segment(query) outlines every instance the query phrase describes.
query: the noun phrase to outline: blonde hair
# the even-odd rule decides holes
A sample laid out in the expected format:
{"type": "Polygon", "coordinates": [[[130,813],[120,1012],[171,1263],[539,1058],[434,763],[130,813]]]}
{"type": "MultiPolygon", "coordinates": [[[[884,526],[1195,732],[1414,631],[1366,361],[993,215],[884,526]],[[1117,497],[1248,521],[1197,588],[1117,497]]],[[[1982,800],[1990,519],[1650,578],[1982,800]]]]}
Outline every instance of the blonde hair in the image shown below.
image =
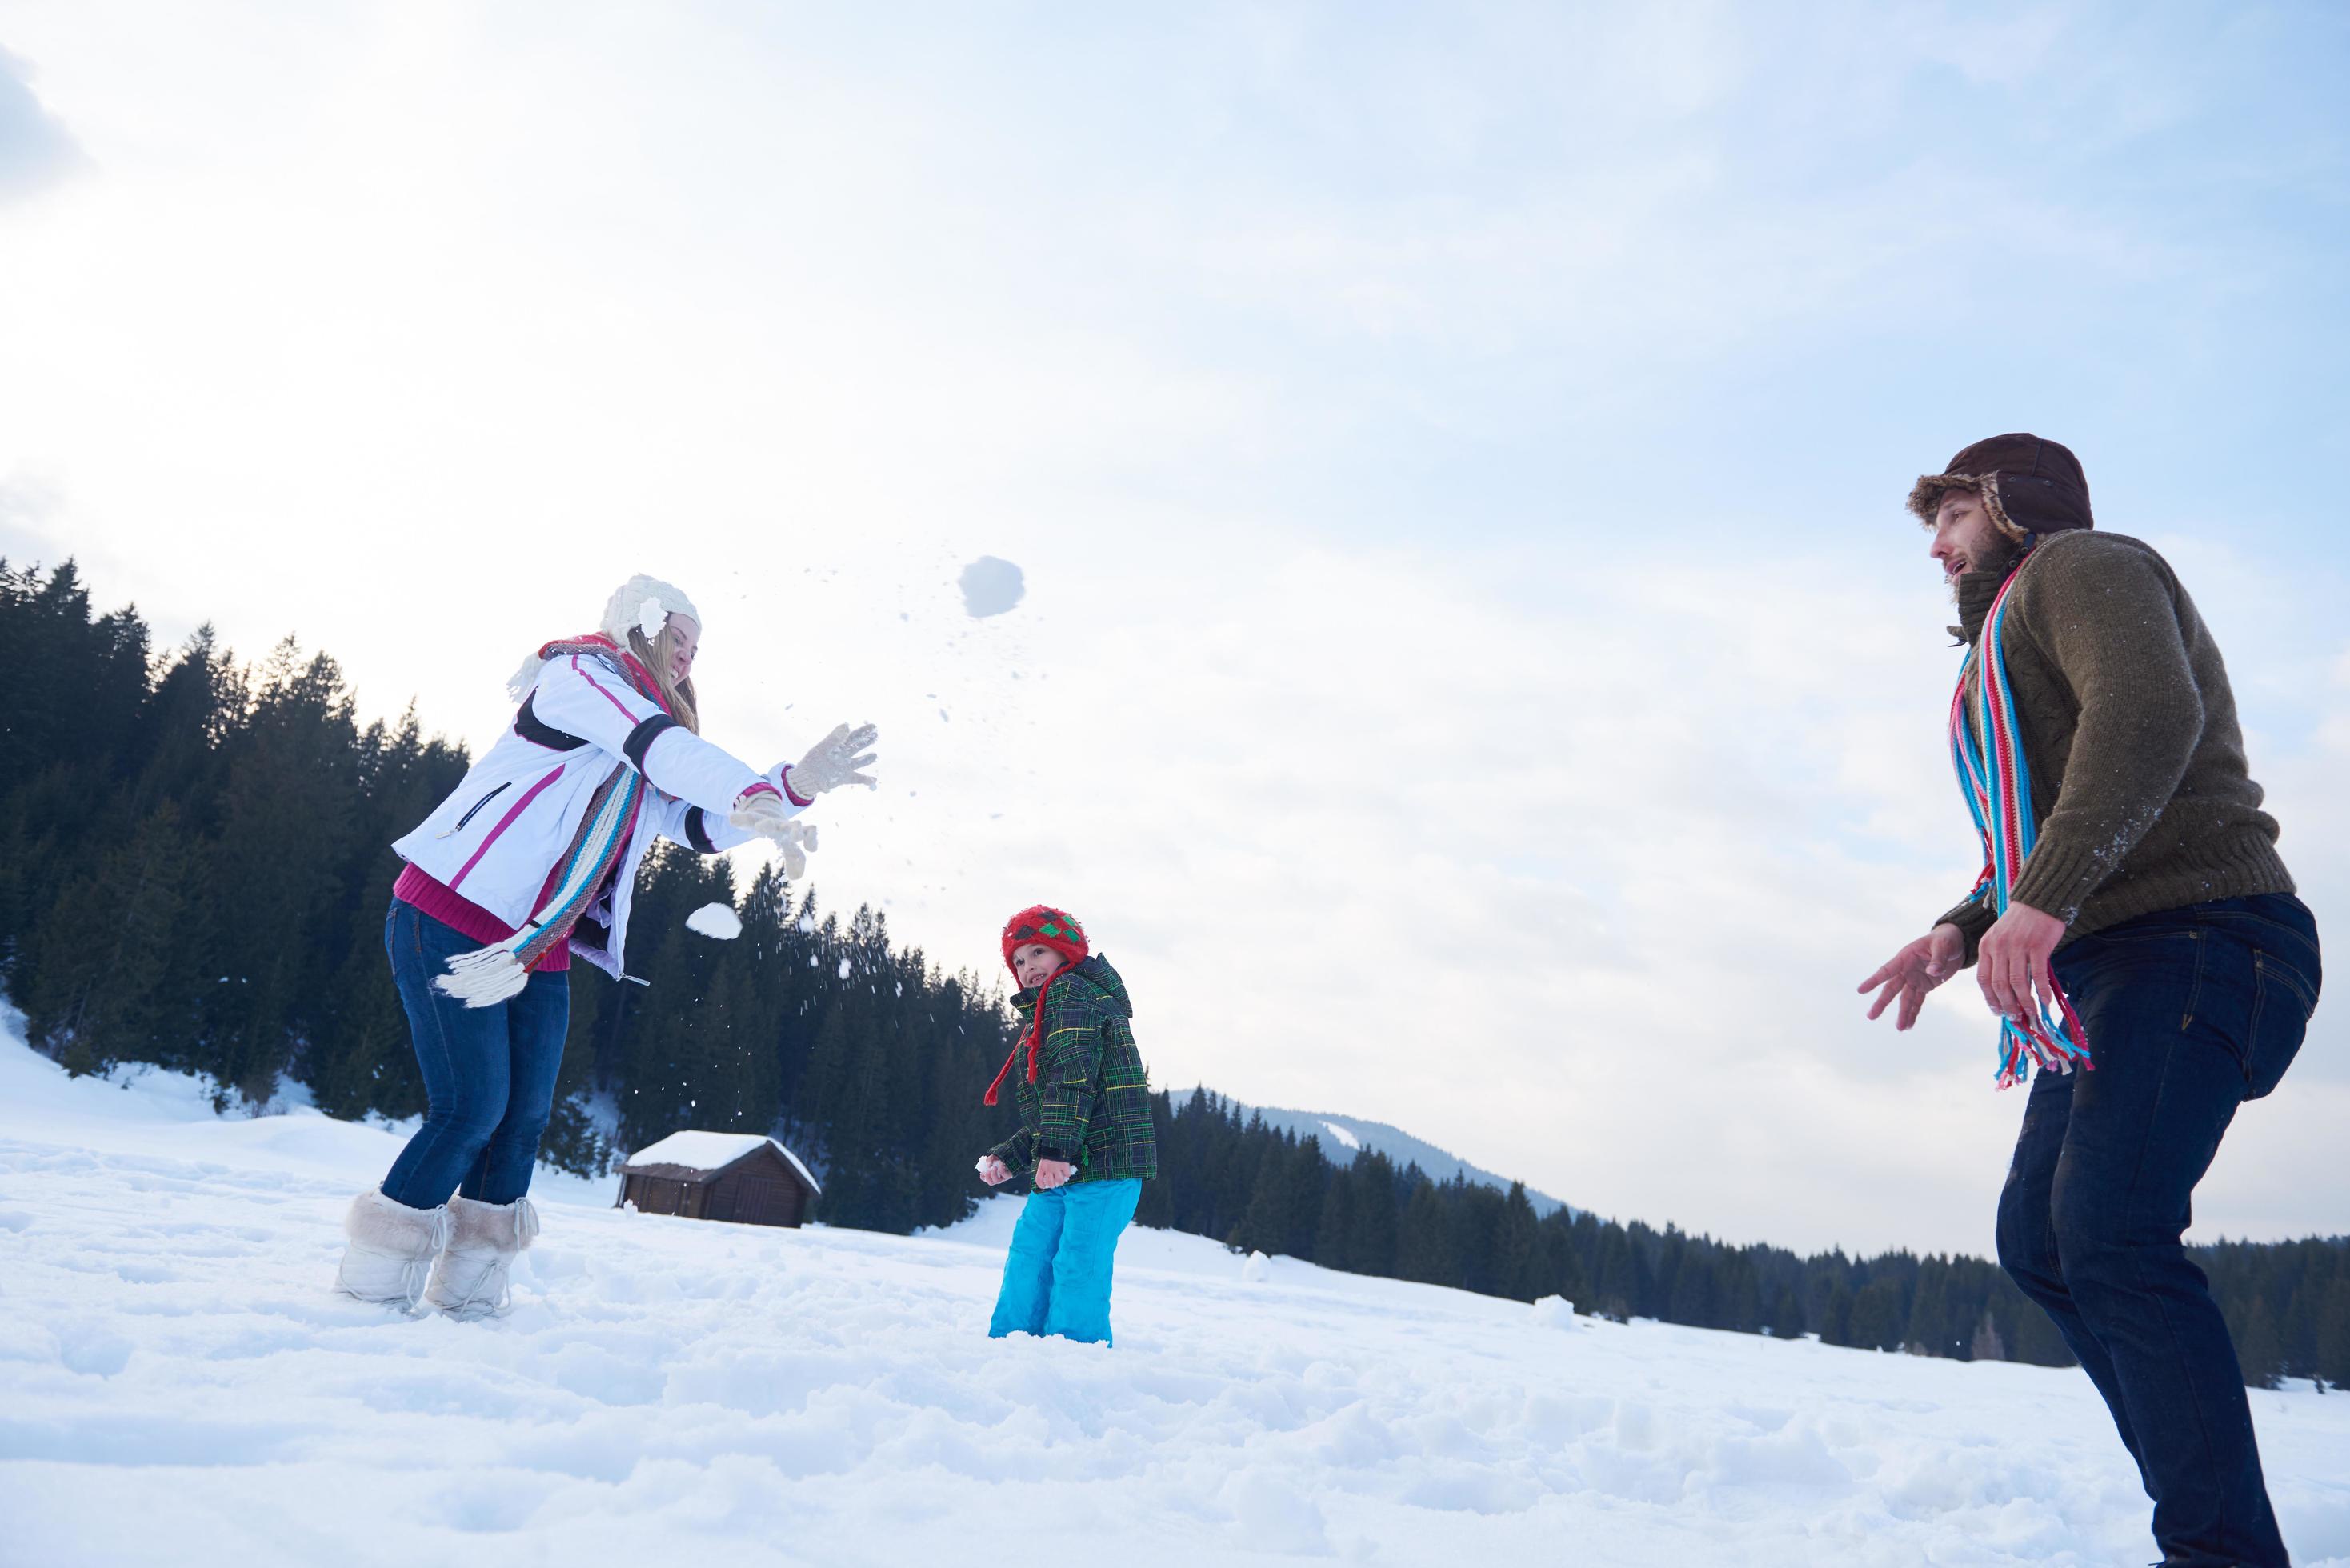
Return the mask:
{"type": "Polygon", "coordinates": [[[658,638],[648,641],[640,628],[631,627],[626,634],[629,649],[650,671],[672,714],[690,732],[699,735],[698,701],[691,678],[677,679],[671,673],[679,640],[673,616],[666,618],[658,638]]]}

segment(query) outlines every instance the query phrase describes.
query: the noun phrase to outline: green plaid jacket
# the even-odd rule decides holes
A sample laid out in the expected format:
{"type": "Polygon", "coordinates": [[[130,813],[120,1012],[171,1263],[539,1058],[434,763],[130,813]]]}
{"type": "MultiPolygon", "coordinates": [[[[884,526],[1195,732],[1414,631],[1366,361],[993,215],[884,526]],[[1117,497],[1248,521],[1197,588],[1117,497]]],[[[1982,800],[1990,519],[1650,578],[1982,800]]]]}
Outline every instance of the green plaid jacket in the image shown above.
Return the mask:
{"type": "MultiPolygon", "coordinates": [[[[1015,1059],[1011,1075],[1022,1124],[1021,1130],[990,1151],[1016,1175],[1031,1175],[1039,1159],[1056,1158],[1077,1166],[1076,1182],[1155,1178],[1157,1155],[1147,1075],[1130,1025],[1132,1006],[1121,978],[1104,958],[1096,954],[1048,981],[1035,1083],[1028,1082],[1024,1051],[1015,1059]]],[[[1037,1006],[1035,991],[1023,991],[1012,1000],[1025,1023],[1037,1006]]]]}

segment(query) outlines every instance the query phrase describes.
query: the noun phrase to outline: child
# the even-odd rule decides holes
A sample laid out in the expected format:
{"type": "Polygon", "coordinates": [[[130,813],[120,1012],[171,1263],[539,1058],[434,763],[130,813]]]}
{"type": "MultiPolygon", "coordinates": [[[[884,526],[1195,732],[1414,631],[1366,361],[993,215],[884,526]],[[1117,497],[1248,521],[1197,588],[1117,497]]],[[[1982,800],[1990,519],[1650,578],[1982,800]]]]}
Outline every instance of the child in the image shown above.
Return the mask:
{"type": "Polygon", "coordinates": [[[1113,1256],[1119,1235],[1135,1213],[1142,1181],[1156,1175],[1156,1147],[1146,1072],[1129,1026],[1132,1010],[1123,982],[1105,959],[1089,955],[1087,939],[1076,921],[1062,911],[1038,905],[1014,916],[1002,931],[1002,951],[1021,989],[1013,1002],[1029,1023],[983,1100],[993,1106],[1007,1075],[1013,1077],[1022,1129],[980,1159],[979,1173],[991,1187],[1033,1173],[1034,1182],[1012,1241],[989,1335],[1055,1334],[1083,1342],[1111,1343],[1109,1307],[1113,1256]]]}

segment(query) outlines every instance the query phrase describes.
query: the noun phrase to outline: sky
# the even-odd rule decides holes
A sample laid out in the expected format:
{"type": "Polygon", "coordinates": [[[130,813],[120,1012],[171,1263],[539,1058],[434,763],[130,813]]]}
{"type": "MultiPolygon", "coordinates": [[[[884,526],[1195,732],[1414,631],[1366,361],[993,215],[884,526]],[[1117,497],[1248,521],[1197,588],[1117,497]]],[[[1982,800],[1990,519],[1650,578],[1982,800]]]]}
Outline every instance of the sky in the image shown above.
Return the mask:
{"type": "MultiPolygon", "coordinates": [[[[405,709],[479,750],[508,718],[502,680],[531,645],[585,628],[631,572],[676,581],[702,607],[704,733],[764,768],[847,719],[882,726],[881,788],[825,798],[812,880],[828,908],[870,903],[942,969],[992,971],[1003,916],[1039,898],[1072,908],[1128,978],[1156,1082],[1387,1121],[1586,1208],[1752,1241],[1983,1253],[2023,1096],[1992,1092],[1993,1027],[1970,979],[1943,988],[1910,1034],[1865,1023],[1855,983],[1966,890],[1981,857],[1947,767],[1950,606],[1903,496],[1968,441],[2032,429],[2082,455],[2101,526],[2153,542],[2177,566],[2229,657],[2253,764],[2320,923],[2350,906],[2350,634],[2339,619],[2350,232],[2350,13],[2312,6],[1949,5],[1312,5],[811,7],[739,4],[131,5],[0,0],[0,556],[80,563],[104,605],[135,602],[170,644],[208,621],[246,658],[289,634],[338,659],[367,717],[405,709]],[[1020,566],[1026,595],[1004,615],[966,614],[959,575],[983,555],[1020,566]]],[[[2244,1111],[2198,1199],[2197,1237],[2350,1231],[2337,1129],[2350,1120],[2350,1015],[2324,1005],[2284,1087],[2244,1111]]]]}

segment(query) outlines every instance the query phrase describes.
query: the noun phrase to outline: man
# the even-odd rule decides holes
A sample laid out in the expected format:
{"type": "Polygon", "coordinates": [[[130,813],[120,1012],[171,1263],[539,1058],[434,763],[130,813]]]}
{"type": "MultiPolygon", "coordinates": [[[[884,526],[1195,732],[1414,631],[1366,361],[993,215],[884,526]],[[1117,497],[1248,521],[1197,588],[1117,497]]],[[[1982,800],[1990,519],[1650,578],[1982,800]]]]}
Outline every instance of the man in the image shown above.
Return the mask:
{"type": "Polygon", "coordinates": [[[1968,656],[1952,739],[1991,861],[1978,888],[1866,980],[1874,1020],[1898,1001],[1897,1029],[1912,1026],[1926,993],[1970,964],[2002,1028],[2010,1068],[2038,1064],[1998,1213],[2001,1264],[2051,1316],[2103,1397],[2154,1501],[2153,1531],[2169,1565],[2284,1565],[2288,1561],[2264,1487],[2241,1373],[2222,1316],[2181,1243],[2193,1192],[2240,1104],[2270,1092],[2300,1046],[2322,981],[2316,926],[2274,847],[2279,829],[2251,777],[2220,651],[2168,565],[2142,542],[2094,531],[2085,476],[2070,450],[2026,433],[1970,445],[1908,496],[1958,604],[1968,656]]]}

